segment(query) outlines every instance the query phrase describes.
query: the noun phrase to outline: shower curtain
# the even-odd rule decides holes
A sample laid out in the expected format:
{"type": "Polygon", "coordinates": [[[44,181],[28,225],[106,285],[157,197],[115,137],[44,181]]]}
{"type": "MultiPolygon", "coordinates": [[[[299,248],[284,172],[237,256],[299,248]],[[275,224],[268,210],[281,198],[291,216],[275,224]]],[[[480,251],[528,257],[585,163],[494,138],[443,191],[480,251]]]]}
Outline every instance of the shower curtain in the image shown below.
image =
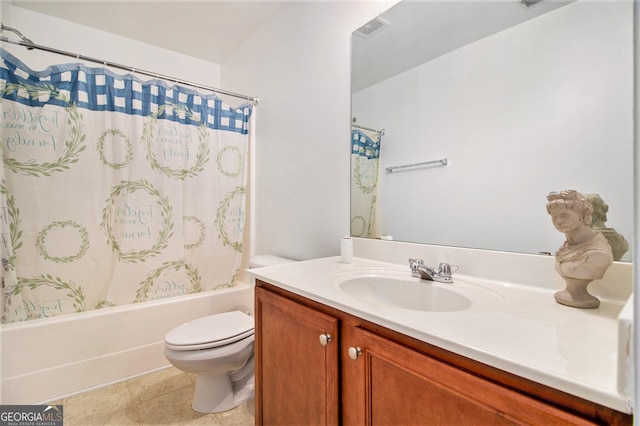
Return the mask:
{"type": "Polygon", "coordinates": [[[351,159],[352,164],[351,189],[351,236],[359,237],[374,238],[379,236],[377,197],[381,133],[360,128],[352,127],[352,152],[351,159]]]}
{"type": "Polygon", "coordinates": [[[33,71],[7,51],[0,49],[0,118],[3,163],[0,169],[0,188],[3,322],[15,322],[171,297],[234,286],[240,268],[245,217],[245,197],[249,123],[253,105],[232,108],[214,95],[204,94],[159,80],[143,81],[132,75],[121,75],[104,68],[93,68],[78,64],[53,65],[41,72],[33,71]]]}

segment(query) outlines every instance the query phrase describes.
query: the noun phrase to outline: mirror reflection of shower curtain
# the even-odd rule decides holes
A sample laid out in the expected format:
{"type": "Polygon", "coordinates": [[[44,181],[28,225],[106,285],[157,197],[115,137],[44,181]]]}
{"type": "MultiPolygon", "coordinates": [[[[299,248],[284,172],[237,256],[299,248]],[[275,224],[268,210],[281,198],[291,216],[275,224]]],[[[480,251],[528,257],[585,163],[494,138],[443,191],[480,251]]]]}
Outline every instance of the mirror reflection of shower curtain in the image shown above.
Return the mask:
{"type": "Polygon", "coordinates": [[[14,322],[167,298],[235,286],[241,263],[244,224],[248,139],[252,104],[232,108],[215,95],[204,94],[159,80],[142,81],[131,75],[119,75],[104,68],[92,68],[79,64],[52,65],[40,73],[32,70],[8,52],[0,49],[0,137],[4,163],[0,167],[0,224],[2,269],[2,322],[14,322]]]}
{"type": "Polygon", "coordinates": [[[379,236],[380,229],[377,198],[378,194],[379,159],[382,133],[358,127],[352,127],[351,184],[351,211],[350,230],[351,236],[357,237],[374,238],[379,236]]]}

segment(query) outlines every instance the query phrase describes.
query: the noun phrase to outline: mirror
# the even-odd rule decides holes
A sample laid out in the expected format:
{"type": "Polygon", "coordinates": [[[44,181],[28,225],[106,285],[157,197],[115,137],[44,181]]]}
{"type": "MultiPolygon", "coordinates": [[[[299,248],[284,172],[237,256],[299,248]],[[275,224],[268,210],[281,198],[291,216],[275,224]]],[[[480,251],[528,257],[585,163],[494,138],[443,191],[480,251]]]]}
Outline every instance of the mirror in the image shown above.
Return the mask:
{"type": "MultiPolygon", "coordinates": [[[[481,249],[553,255],[566,238],[554,228],[545,207],[548,193],[572,188],[584,194],[598,194],[608,206],[605,228],[612,228],[630,242],[632,237],[633,179],[633,3],[603,0],[549,1],[527,6],[515,0],[467,1],[412,1],[404,0],[352,33],[352,119],[351,234],[355,236],[481,249]]],[[[631,247],[619,259],[631,261],[631,247]]]]}

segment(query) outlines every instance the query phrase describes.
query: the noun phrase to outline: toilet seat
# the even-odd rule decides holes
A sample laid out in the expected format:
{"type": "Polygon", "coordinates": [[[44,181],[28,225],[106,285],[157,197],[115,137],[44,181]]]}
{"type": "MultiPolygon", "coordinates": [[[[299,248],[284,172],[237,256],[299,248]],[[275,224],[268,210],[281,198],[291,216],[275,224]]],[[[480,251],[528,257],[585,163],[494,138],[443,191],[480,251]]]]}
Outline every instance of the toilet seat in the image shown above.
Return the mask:
{"type": "Polygon", "coordinates": [[[246,338],[254,334],[254,319],[245,313],[238,311],[233,311],[212,315],[187,322],[171,330],[165,337],[166,348],[179,351],[186,351],[208,349],[214,348],[230,344],[246,338]]]}

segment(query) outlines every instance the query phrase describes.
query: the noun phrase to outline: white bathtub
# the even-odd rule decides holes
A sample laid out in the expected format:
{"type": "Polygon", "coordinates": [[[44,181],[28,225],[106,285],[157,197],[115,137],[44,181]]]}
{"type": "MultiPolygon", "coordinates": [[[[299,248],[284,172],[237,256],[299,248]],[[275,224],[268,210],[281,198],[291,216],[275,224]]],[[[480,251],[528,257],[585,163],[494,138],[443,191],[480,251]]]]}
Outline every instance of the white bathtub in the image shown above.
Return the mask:
{"type": "Polygon", "coordinates": [[[36,404],[53,401],[71,395],[163,368],[169,365],[163,354],[163,340],[167,331],[184,322],[203,316],[230,310],[239,306],[248,307],[253,313],[253,288],[245,284],[239,284],[234,288],[136,304],[11,324],[3,324],[0,329],[1,379],[0,404],[36,404]]]}

